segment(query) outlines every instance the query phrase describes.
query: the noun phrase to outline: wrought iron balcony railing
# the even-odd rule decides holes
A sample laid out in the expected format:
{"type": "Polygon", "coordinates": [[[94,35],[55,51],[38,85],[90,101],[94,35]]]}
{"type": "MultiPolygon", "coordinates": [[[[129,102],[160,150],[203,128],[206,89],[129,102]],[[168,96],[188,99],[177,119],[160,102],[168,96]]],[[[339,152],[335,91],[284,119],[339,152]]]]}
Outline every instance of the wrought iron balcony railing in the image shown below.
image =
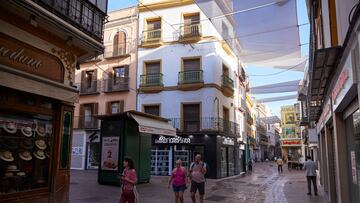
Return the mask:
{"type": "Polygon", "coordinates": [[[92,116],[76,116],[74,117],[74,121],[73,125],[74,129],[96,129],[100,128],[100,122],[94,115],[92,116]]]}
{"type": "Polygon", "coordinates": [[[240,71],[239,76],[241,82],[245,82],[246,78],[246,76],[245,71],[243,67],[240,67],[240,71]]]}
{"type": "Polygon", "coordinates": [[[187,71],[179,72],[178,79],[178,83],[181,84],[198,83],[203,83],[203,71],[201,70],[190,70],[192,71],[187,71]]]}
{"type": "Polygon", "coordinates": [[[128,55],[130,52],[130,48],[131,44],[129,43],[122,43],[120,44],[113,45],[107,46],[105,47],[104,56],[104,58],[109,58],[121,56],[128,55]]]}
{"type": "Polygon", "coordinates": [[[155,74],[151,74],[141,75],[141,82],[140,86],[143,87],[159,86],[163,86],[163,74],[159,73],[155,74]]]}
{"type": "Polygon", "coordinates": [[[231,136],[240,136],[240,125],[236,123],[222,118],[208,117],[209,118],[193,119],[188,119],[174,118],[170,119],[171,121],[172,126],[177,129],[178,132],[189,133],[211,132],[213,131],[218,133],[222,133],[231,136]]]}
{"type": "Polygon", "coordinates": [[[184,25],[180,27],[181,30],[180,39],[190,37],[194,37],[201,36],[201,24],[199,23],[200,24],[196,24],[184,25]]]}
{"type": "Polygon", "coordinates": [[[32,0],[42,6],[51,12],[59,17],[82,31],[93,38],[102,43],[103,37],[103,28],[106,14],[91,2],[87,0],[32,0]]]}
{"type": "Polygon", "coordinates": [[[225,87],[233,89],[234,87],[234,82],[230,77],[226,75],[222,75],[222,86],[225,87]]]}
{"type": "Polygon", "coordinates": [[[142,36],[142,43],[150,42],[155,41],[161,41],[162,35],[162,30],[160,29],[156,29],[158,30],[149,30],[143,31],[142,36]]]}
{"type": "Polygon", "coordinates": [[[80,92],[80,95],[93,94],[100,93],[101,91],[101,81],[99,80],[94,80],[92,81],[79,83],[75,84],[80,92]]]}
{"type": "Polygon", "coordinates": [[[129,77],[115,77],[113,78],[104,80],[104,91],[106,92],[123,91],[128,91],[129,89],[129,77]]]}

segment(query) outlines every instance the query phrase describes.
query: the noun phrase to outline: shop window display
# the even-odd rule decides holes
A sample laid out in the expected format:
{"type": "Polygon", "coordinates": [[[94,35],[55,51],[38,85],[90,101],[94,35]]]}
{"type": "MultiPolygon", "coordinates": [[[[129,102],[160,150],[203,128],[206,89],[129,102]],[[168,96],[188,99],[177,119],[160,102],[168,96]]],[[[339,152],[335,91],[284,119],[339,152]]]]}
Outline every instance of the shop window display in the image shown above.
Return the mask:
{"type": "Polygon", "coordinates": [[[52,147],[52,119],[50,116],[40,115],[27,115],[5,114],[1,113],[0,116],[0,194],[11,193],[49,187],[49,165],[52,147]]]}

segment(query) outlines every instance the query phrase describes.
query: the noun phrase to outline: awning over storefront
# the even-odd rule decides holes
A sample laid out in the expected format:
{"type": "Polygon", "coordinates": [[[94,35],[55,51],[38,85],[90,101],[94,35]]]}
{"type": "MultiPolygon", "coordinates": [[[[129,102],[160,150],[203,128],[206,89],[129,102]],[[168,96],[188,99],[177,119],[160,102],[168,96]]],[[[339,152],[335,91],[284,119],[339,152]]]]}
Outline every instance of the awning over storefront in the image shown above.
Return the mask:
{"type": "Polygon", "coordinates": [[[135,113],[129,113],[129,116],[133,118],[139,125],[139,132],[153,134],[165,135],[172,136],[176,136],[176,129],[171,126],[170,125],[168,122],[162,120],[158,120],[156,119],[143,116],[134,114],[135,113]]]}
{"type": "Polygon", "coordinates": [[[100,120],[115,120],[124,117],[129,117],[134,119],[138,124],[139,132],[151,134],[165,135],[170,136],[177,136],[176,133],[176,129],[171,126],[168,119],[162,117],[131,110],[133,111],[127,111],[123,113],[97,116],[100,120]]]}
{"type": "Polygon", "coordinates": [[[311,70],[309,90],[310,102],[309,100],[310,106],[309,104],[310,110],[309,114],[310,118],[310,121],[316,121],[319,117],[321,112],[321,108],[326,95],[326,88],[329,84],[331,80],[332,74],[335,67],[334,67],[336,63],[340,49],[340,47],[330,47],[332,48],[319,49],[315,51],[311,70]]]}

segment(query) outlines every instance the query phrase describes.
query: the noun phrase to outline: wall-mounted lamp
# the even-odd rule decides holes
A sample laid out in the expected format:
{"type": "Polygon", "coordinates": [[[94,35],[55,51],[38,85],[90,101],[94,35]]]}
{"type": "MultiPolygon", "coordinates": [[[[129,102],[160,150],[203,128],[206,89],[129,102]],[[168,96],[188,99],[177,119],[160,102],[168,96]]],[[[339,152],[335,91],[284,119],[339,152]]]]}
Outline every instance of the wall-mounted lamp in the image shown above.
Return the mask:
{"type": "Polygon", "coordinates": [[[32,26],[37,27],[38,27],[38,24],[36,20],[36,16],[31,14],[29,17],[29,22],[32,26]]]}

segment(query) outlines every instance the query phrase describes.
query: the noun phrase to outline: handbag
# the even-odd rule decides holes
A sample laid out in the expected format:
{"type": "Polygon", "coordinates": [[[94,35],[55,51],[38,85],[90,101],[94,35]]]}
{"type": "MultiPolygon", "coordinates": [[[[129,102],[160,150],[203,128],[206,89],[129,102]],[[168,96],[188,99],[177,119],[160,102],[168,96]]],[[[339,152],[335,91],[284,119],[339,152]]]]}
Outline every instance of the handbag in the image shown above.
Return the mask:
{"type": "Polygon", "coordinates": [[[138,192],[135,185],[133,187],[133,191],[135,198],[135,203],[140,203],[139,196],[138,192]]]}

